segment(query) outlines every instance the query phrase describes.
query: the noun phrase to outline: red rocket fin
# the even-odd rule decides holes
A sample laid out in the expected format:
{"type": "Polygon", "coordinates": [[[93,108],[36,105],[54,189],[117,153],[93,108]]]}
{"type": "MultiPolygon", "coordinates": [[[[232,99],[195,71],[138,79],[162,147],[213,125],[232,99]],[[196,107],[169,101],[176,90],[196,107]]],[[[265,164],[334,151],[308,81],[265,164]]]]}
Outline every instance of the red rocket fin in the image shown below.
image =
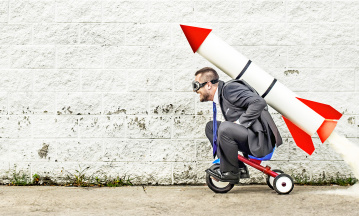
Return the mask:
{"type": "Polygon", "coordinates": [[[315,149],[314,146],[313,142],[310,135],[309,135],[298,127],[293,123],[289,120],[283,116],[282,116],[293,138],[297,146],[303,150],[310,155],[314,152],[315,149]]]}
{"type": "Polygon", "coordinates": [[[213,29],[208,29],[190,26],[182,25],[180,25],[194,53],[196,52],[206,38],[212,30],[213,29]]]}
{"type": "Polygon", "coordinates": [[[329,105],[312,101],[300,98],[297,97],[297,99],[301,101],[320,115],[326,119],[334,119],[338,120],[341,118],[342,114],[329,105]]]}
{"type": "Polygon", "coordinates": [[[325,119],[324,121],[317,131],[317,133],[322,143],[326,142],[325,141],[330,135],[336,126],[337,125],[337,121],[329,120],[325,119]]]}

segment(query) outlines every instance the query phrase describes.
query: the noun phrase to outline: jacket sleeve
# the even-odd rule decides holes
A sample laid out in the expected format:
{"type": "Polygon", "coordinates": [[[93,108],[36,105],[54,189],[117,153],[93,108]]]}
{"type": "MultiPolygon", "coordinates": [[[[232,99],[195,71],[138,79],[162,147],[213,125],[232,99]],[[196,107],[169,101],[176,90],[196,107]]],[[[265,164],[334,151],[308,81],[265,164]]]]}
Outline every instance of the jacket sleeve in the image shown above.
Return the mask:
{"type": "Polygon", "coordinates": [[[255,121],[255,120],[259,118],[263,110],[267,105],[264,99],[243,85],[235,83],[230,84],[224,88],[224,97],[235,106],[240,107],[247,110],[240,116],[239,120],[239,124],[247,128],[251,126],[255,121]]]}

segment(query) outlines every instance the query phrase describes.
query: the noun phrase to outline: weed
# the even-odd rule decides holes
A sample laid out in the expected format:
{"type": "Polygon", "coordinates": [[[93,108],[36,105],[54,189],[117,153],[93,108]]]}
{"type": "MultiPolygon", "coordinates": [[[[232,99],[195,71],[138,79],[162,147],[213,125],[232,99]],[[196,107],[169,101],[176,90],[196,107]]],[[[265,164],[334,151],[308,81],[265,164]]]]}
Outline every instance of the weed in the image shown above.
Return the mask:
{"type": "Polygon", "coordinates": [[[358,179],[354,178],[350,175],[349,177],[339,175],[339,173],[336,174],[336,177],[332,177],[328,178],[324,175],[326,174],[324,173],[318,177],[312,177],[307,174],[292,174],[293,179],[296,184],[303,185],[336,185],[345,186],[354,185],[357,181],[358,183],[358,179]]]}
{"type": "Polygon", "coordinates": [[[41,177],[37,174],[35,174],[33,175],[33,179],[32,183],[35,185],[39,185],[40,183],[39,184],[40,178],[41,177]]]}
{"type": "Polygon", "coordinates": [[[86,167],[85,169],[81,169],[81,167],[78,168],[80,169],[76,170],[75,171],[74,175],[69,172],[67,172],[71,175],[67,175],[67,177],[68,183],[64,185],[67,185],[81,187],[99,186],[100,187],[105,186],[110,187],[131,186],[133,185],[130,178],[125,176],[124,178],[119,177],[113,178],[109,178],[106,176],[102,179],[97,176],[93,178],[93,174],[91,175],[86,175],[86,171],[91,167],[86,167]]]}
{"type": "Polygon", "coordinates": [[[16,168],[18,166],[14,165],[14,169],[12,174],[12,178],[10,182],[11,182],[10,185],[19,186],[29,185],[28,184],[28,178],[26,174],[20,171],[18,172],[17,173],[16,168]]]}

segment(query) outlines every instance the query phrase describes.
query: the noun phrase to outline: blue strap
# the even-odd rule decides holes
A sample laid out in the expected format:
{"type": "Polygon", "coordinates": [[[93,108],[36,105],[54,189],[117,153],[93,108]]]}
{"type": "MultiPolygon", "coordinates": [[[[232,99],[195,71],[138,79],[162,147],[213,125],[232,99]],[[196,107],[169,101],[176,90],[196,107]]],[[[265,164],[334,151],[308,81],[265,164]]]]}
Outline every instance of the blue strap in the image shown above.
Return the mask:
{"type": "Polygon", "coordinates": [[[216,115],[217,113],[216,104],[217,103],[213,102],[213,156],[215,157],[217,150],[217,124],[216,115]]]}

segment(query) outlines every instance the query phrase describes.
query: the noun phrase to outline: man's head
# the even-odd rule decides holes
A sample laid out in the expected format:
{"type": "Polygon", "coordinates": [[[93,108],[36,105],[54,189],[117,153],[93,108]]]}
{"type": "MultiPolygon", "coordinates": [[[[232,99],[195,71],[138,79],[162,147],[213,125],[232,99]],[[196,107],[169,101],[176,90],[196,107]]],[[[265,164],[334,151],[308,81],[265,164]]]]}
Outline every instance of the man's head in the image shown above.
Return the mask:
{"type": "MultiPolygon", "coordinates": [[[[218,86],[218,81],[219,77],[217,73],[214,69],[209,67],[206,67],[199,70],[195,73],[195,81],[197,81],[197,87],[199,87],[197,91],[193,90],[197,93],[200,94],[200,101],[202,102],[209,101],[213,101],[213,98],[215,93],[218,86]]],[[[196,83],[192,84],[195,85],[195,84],[196,83]]]]}

